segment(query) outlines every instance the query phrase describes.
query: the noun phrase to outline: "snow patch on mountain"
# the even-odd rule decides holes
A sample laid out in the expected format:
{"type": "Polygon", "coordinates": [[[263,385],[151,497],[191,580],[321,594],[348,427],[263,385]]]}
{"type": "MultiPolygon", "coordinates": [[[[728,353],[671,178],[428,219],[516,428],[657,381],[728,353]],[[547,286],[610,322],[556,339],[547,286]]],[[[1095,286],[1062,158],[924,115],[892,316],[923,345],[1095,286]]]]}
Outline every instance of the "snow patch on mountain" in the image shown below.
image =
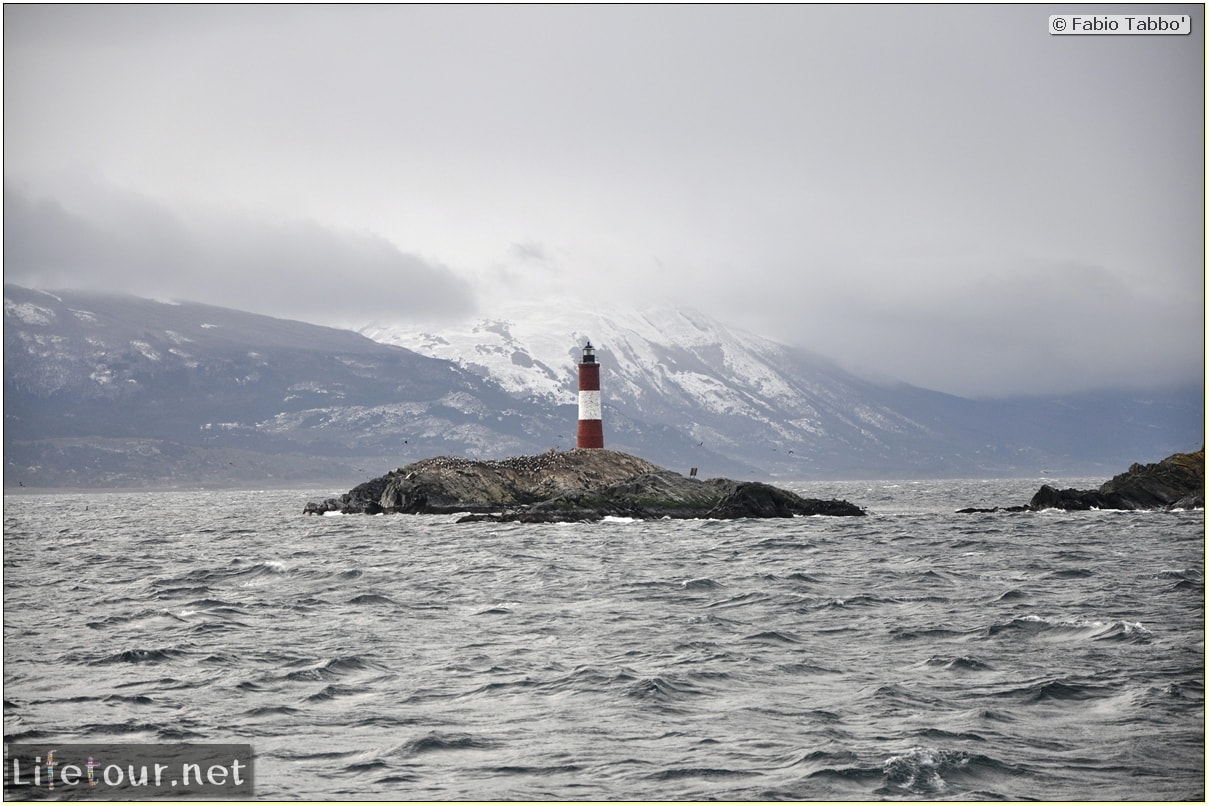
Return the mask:
{"type": "Polygon", "coordinates": [[[602,368],[602,395],[607,421],[613,413],[671,428],[696,444],[749,462],[770,457],[769,464],[804,470],[803,464],[865,445],[882,450],[892,434],[924,438],[931,432],[924,425],[881,403],[879,388],[849,374],[821,358],[722,323],[696,311],[681,309],[598,312],[567,303],[521,306],[435,332],[418,327],[377,322],[357,330],[369,338],[453,362],[497,383],[517,398],[550,404],[574,404],[577,390],[577,368],[582,348],[590,338],[602,368]]]}
{"type": "Polygon", "coordinates": [[[411,326],[377,322],[358,328],[359,333],[380,342],[405,347],[425,355],[450,360],[500,383],[507,392],[520,397],[543,398],[562,403],[575,402],[576,370],[584,343],[591,340],[610,380],[604,394],[618,401],[668,395],[696,401],[699,406],[719,414],[753,414],[752,398],[789,406],[801,401],[801,395],[773,364],[784,347],[754,335],[732,330],[694,311],[668,310],[599,313],[564,304],[523,306],[437,333],[411,326]]]}
{"type": "Polygon", "coordinates": [[[30,303],[16,303],[5,299],[5,315],[14,317],[24,324],[42,326],[53,324],[57,317],[53,310],[30,303]]]}

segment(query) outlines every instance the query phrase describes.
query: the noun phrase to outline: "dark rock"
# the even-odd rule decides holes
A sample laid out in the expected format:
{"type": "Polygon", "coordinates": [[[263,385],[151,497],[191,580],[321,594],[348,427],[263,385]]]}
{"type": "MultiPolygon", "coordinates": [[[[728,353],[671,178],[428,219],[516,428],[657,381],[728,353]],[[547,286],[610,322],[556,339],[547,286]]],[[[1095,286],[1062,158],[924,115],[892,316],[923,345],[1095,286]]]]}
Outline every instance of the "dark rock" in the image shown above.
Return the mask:
{"type": "Polygon", "coordinates": [[[468,513],[458,522],[493,521],[537,523],[595,521],[609,515],[644,519],[665,518],[761,518],[819,514],[843,516],[865,515],[863,510],[847,502],[807,499],[767,484],[719,479],[704,481],[669,471],[625,453],[603,450],[576,450],[490,461],[438,457],[409,465],[355,487],[340,498],[306,506],[306,513],[319,513],[337,508],[343,513],[468,513]]]}
{"type": "Polygon", "coordinates": [[[1035,511],[1046,509],[1059,509],[1074,511],[1109,508],[1105,506],[1105,497],[1098,491],[1082,491],[1070,488],[1060,490],[1049,485],[1043,485],[1030,501],[1029,508],[1035,511]]]}
{"type": "Polygon", "coordinates": [[[806,507],[805,511],[798,513],[802,515],[849,516],[865,516],[865,509],[844,500],[826,499],[802,499],[805,503],[806,507]]]}
{"type": "Polygon", "coordinates": [[[591,510],[526,510],[501,513],[480,513],[466,515],[458,519],[457,523],[484,522],[555,523],[578,522],[592,522],[602,520],[604,516],[591,510]]]}
{"type": "Polygon", "coordinates": [[[303,514],[320,515],[330,511],[341,511],[343,507],[342,502],[338,499],[334,498],[330,498],[320,503],[308,502],[304,508],[303,514]]]}
{"type": "Polygon", "coordinates": [[[751,517],[774,518],[787,518],[799,513],[790,498],[791,494],[754,481],[737,485],[735,489],[710,510],[709,517],[722,519],[751,517]]]}
{"type": "Polygon", "coordinates": [[[982,508],[973,507],[957,510],[957,514],[979,514],[986,513],[986,514],[1003,512],[1012,513],[1031,511],[1029,506],[1025,505],[1017,506],[982,508]]]}
{"type": "Polygon", "coordinates": [[[1106,509],[1123,510],[1147,510],[1185,508],[1204,508],[1204,451],[1171,455],[1158,463],[1133,465],[1125,473],[1117,475],[1096,490],[1057,490],[1047,485],[1043,486],[1030,502],[1030,509],[1037,510],[1056,508],[1066,510],[1106,509]]]}
{"type": "Polygon", "coordinates": [[[1188,495],[1181,498],[1174,503],[1169,508],[1173,510],[1182,509],[1204,509],[1205,505],[1205,495],[1203,490],[1188,495]]]}
{"type": "MultiPolygon", "coordinates": [[[[1175,454],[1157,463],[1132,465],[1125,473],[1117,475],[1096,490],[1059,489],[1044,484],[1025,507],[1009,507],[1005,511],[1039,511],[1047,509],[1078,511],[1097,509],[1128,510],[1160,510],[1204,508],[1204,449],[1195,452],[1175,454]]],[[[993,512],[999,509],[968,508],[957,511],[963,513],[993,512]]]]}
{"type": "Polygon", "coordinates": [[[805,499],[791,492],[758,482],[744,482],[736,485],[734,489],[709,511],[707,517],[722,519],[745,518],[781,518],[814,515],[863,515],[864,511],[845,501],[825,501],[814,499],[805,499]]]}
{"type": "Polygon", "coordinates": [[[1204,507],[1204,448],[1198,452],[1173,455],[1157,463],[1144,465],[1134,463],[1126,473],[1118,475],[1101,486],[1099,491],[1117,504],[1112,508],[1127,509],[1158,509],[1173,508],[1183,501],[1200,501],[1193,506],[1204,507]]]}

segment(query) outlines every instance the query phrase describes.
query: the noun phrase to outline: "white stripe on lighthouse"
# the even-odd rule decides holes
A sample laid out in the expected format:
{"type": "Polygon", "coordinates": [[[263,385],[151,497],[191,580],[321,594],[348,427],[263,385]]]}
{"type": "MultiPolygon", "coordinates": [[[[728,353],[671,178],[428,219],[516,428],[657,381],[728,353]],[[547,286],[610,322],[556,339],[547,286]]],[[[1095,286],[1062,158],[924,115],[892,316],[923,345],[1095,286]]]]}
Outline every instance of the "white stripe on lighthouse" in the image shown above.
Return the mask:
{"type": "Polygon", "coordinates": [[[580,390],[578,402],[579,410],[578,420],[602,420],[601,393],[599,390],[580,390]]]}

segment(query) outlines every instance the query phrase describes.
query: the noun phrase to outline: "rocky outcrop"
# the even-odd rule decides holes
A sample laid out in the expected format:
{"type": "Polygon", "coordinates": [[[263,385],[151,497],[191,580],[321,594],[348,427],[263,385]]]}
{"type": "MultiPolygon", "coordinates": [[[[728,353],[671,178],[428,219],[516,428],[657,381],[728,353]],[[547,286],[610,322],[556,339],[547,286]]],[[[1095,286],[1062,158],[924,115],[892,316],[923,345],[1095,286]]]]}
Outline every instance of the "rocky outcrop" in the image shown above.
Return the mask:
{"type": "Polygon", "coordinates": [[[468,513],[462,520],[553,522],[598,520],[608,515],[639,518],[761,518],[803,515],[864,515],[863,509],[844,501],[808,499],[767,484],[719,479],[704,481],[683,476],[626,453],[605,450],[576,450],[490,461],[440,457],[411,464],[359,485],[340,497],[306,505],[304,512],[312,515],[334,510],[344,513],[468,513]]]}
{"type": "Polygon", "coordinates": [[[1099,492],[1113,500],[1121,509],[1187,509],[1204,507],[1205,480],[1204,469],[1204,449],[1191,453],[1175,454],[1157,463],[1144,465],[1133,464],[1126,473],[1118,475],[1100,487],[1099,492]]]}
{"type": "Polygon", "coordinates": [[[1080,490],[1072,488],[1059,489],[1049,485],[1043,485],[1028,503],[1028,511],[1038,511],[1046,509],[1060,509],[1070,511],[1082,511],[1096,509],[1130,509],[1131,507],[1120,506],[1118,501],[1113,497],[1104,495],[1098,490],[1080,490]]]}
{"type": "MultiPolygon", "coordinates": [[[[1124,510],[1166,510],[1204,508],[1204,449],[1195,452],[1175,454],[1157,463],[1132,465],[1129,470],[1112,478],[1095,490],[1060,489],[1044,484],[1025,507],[1007,507],[1005,511],[1038,511],[1046,509],[1058,509],[1072,511],[1099,509],[1124,510]]],[[[987,509],[970,508],[958,512],[1000,512],[999,508],[987,509]]]]}

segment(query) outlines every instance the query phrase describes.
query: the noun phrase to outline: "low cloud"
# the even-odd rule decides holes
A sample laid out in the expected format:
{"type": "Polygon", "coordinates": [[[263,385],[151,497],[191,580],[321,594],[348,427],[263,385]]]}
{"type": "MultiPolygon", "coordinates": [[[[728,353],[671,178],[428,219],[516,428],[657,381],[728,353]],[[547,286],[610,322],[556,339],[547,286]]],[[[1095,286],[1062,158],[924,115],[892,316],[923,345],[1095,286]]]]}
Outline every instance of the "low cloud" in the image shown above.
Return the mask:
{"type": "Polygon", "coordinates": [[[256,218],[210,210],[188,209],[93,184],[71,198],[59,198],[5,185],[5,281],[34,287],[91,289],[194,301],[335,325],[358,324],[377,317],[403,321],[464,317],[475,310],[475,297],[469,285],[445,266],[405,252],[377,234],[332,229],[311,221],[256,218]]]}
{"type": "Polygon", "coordinates": [[[837,360],[859,372],[968,396],[999,396],[1204,383],[1204,283],[1191,278],[1184,286],[1164,286],[1139,279],[1139,272],[1079,262],[1030,258],[994,259],[982,257],[951,265],[932,265],[927,272],[904,264],[899,271],[850,269],[804,277],[769,302],[768,319],[781,322],[777,337],[837,360]]]}

